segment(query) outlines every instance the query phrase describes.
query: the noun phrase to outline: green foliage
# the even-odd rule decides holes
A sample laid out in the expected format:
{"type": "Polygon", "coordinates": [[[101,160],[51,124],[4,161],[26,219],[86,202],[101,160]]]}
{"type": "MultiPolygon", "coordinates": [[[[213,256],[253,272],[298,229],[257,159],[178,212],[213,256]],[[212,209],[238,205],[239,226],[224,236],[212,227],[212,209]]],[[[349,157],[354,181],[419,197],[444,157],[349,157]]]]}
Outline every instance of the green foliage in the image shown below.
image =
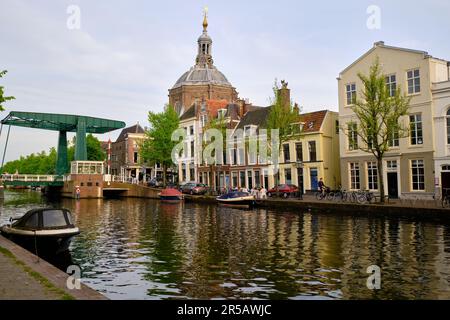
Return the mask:
{"type": "MultiPolygon", "coordinates": [[[[5,164],[2,170],[5,173],[13,174],[17,172],[21,174],[36,174],[49,175],[55,174],[57,157],[57,152],[55,148],[51,148],[47,154],[45,151],[35,154],[31,154],[27,156],[22,156],[17,160],[11,161],[5,164]]],[[[91,134],[89,134],[86,139],[88,158],[89,161],[104,161],[106,156],[101,147],[101,142],[91,134]]],[[[74,147],[75,137],[73,143],[68,149],[68,160],[73,162],[74,156],[74,147]]]]}
{"type": "Polygon", "coordinates": [[[292,101],[289,101],[289,106],[287,107],[280,94],[280,88],[277,83],[276,80],[273,88],[274,96],[271,100],[271,108],[268,117],[266,126],[269,139],[271,139],[272,134],[271,130],[279,130],[279,150],[281,150],[283,143],[291,139],[294,134],[299,134],[299,126],[293,126],[294,123],[298,123],[300,121],[300,117],[298,113],[294,110],[292,101]]]}
{"type": "Polygon", "coordinates": [[[363,89],[360,94],[362,98],[357,98],[354,105],[351,108],[355,115],[356,121],[349,122],[353,127],[357,127],[356,133],[363,143],[358,145],[359,149],[365,152],[372,153],[375,157],[380,158],[389,150],[389,142],[395,134],[404,138],[408,133],[408,127],[402,126],[399,121],[401,117],[407,115],[409,111],[410,98],[403,94],[399,85],[397,88],[394,96],[390,96],[390,92],[386,84],[386,76],[382,73],[378,58],[370,68],[369,75],[357,74],[363,84],[363,89]]]}
{"type": "Polygon", "coordinates": [[[359,73],[358,76],[363,84],[363,88],[360,94],[361,98],[357,97],[354,104],[351,108],[356,118],[347,124],[348,128],[343,132],[350,137],[349,142],[362,151],[373,154],[377,160],[378,168],[378,184],[380,195],[380,202],[384,203],[384,184],[382,175],[383,169],[383,156],[390,149],[389,142],[394,136],[399,137],[404,137],[408,135],[408,128],[404,126],[400,123],[400,118],[407,115],[409,111],[410,98],[403,94],[400,87],[396,88],[395,94],[391,96],[389,89],[386,84],[386,77],[382,72],[378,58],[377,58],[370,68],[369,76],[359,73]],[[356,145],[355,140],[357,136],[363,142],[356,145]]]}
{"type": "Polygon", "coordinates": [[[178,129],[179,123],[179,119],[177,114],[173,107],[167,104],[164,111],[160,113],[148,112],[148,120],[150,124],[150,128],[145,133],[146,137],[140,147],[140,154],[143,162],[152,165],[159,163],[163,167],[164,173],[164,184],[165,182],[165,172],[167,168],[173,165],[172,158],[172,151],[177,143],[171,139],[174,131],[178,129]]]}
{"type": "MultiPolygon", "coordinates": [[[[4,109],[3,105],[5,102],[10,100],[14,100],[15,98],[11,96],[4,96],[4,87],[2,86],[0,86],[0,111],[3,111],[4,109]]],[[[6,76],[7,71],[5,69],[4,71],[0,71],[0,78],[2,78],[5,74],[6,76]]]]}

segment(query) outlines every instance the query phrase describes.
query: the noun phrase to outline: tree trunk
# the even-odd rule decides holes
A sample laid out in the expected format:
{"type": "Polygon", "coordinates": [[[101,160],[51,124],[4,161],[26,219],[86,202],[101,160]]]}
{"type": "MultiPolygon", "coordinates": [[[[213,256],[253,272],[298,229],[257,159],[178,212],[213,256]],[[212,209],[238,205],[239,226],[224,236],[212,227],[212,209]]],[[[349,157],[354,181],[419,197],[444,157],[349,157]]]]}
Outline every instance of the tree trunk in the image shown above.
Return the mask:
{"type": "Polygon", "coordinates": [[[379,185],[380,199],[380,203],[383,204],[385,203],[385,192],[383,176],[383,167],[382,156],[378,157],[377,156],[378,181],[379,185]]]}

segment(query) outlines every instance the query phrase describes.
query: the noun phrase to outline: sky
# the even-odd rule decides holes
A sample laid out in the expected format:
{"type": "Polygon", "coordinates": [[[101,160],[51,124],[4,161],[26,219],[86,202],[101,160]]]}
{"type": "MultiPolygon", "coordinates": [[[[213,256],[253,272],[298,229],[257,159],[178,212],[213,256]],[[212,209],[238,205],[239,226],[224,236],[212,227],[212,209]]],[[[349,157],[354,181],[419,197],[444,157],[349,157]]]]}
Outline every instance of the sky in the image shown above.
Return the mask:
{"type": "MultiPolygon", "coordinates": [[[[268,106],[275,79],[288,81],[293,101],[298,102],[304,112],[326,109],[338,111],[337,78],[342,70],[371,48],[376,41],[384,41],[388,45],[428,51],[433,56],[450,60],[450,0],[387,0],[381,1],[369,0],[314,1],[284,0],[275,1],[207,0],[124,1],[112,0],[0,0],[0,70],[8,70],[8,74],[0,82],[7,94],[15,96],[16,100],[7,103],[0,117],[4,119],[9,111],[28,111],[87,115],[125,121],[129,126],[138,123],[148,127],[147,111],[161,112],[168,101],[168,90],[184,72],[194,65],[197,49],[197,39],[202,31],[203,7],[208,6],[209,25],[208,32],[213,40],[213,57],[216,65],[236,88],[242,98],[247,98],[255,105],[268,106]],[[80,12],[74,15],[73,6],[80,12]]],[[[6,161],[57,146],[57,132],[13,127],[6,155],[6,161]]],[[[119,131],[99,136],[100,140],[117,139],[119,131]]],[[[0,154],[4,154],[5,130],[0,138],[0,154]]]]}

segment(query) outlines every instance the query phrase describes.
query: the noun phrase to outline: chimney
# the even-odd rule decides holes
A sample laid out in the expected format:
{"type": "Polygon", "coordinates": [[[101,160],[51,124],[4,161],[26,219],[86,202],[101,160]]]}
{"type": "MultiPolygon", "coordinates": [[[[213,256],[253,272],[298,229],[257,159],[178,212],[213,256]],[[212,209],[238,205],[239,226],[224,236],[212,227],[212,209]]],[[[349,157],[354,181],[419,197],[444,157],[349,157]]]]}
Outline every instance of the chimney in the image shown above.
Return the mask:
{"type": "Polygon", "coordinates": [[[290,95],[290,89],[288,89],[288,84],[286,81],[282,80],[281,82],[282,86],[278,91],[279,98],[282,105],[285,109],[290,111],[291,100],[290,95]]]}
{"type": "Polygon", "coordinates": [[[239,99],[238,98],[237,103],[239,110],[239,117],[241,117],[242,118],[244,114],[245,105],[245,101],[243,99],[239,99]]]}
{"type": "Polygon", "coordinates": [[[297,102],[296,104],[295,102],[294,109],[294,113],[298,115],[299,113],[300,115],[300,109],[297,102]]]}

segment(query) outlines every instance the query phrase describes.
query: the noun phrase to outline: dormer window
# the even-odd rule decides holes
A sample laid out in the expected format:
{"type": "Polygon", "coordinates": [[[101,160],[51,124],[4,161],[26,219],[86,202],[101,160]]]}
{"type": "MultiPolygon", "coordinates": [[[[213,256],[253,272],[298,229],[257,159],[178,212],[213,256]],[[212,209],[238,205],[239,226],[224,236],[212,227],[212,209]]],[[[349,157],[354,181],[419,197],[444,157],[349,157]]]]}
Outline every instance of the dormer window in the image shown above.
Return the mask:
{"type": "Polygon", "coordinates": [[[245,137],[249,137],[251,135],[256,133],[256,128],[258,128],[254,125],[248,125],[244,127],[244,135],[245,137]]]}
{"type": "Polygon", "coordinates": [[[227,109],[219,109],[218,112],[218,118],[221,119],[225,118],[226,112],[227,114],[227,109]]]}
{"type": "Polygon", "coordinates": [[[313,129],[314,127],[314,121],[312,121],[308,123],[308,129],[313,129]]]}
{"type": "Polygon", "coordinates": [[[207,115],[205,114],[203,115],[201,115],[201,121],[202,127],[205,127],[207,123],[207,115]]]}

